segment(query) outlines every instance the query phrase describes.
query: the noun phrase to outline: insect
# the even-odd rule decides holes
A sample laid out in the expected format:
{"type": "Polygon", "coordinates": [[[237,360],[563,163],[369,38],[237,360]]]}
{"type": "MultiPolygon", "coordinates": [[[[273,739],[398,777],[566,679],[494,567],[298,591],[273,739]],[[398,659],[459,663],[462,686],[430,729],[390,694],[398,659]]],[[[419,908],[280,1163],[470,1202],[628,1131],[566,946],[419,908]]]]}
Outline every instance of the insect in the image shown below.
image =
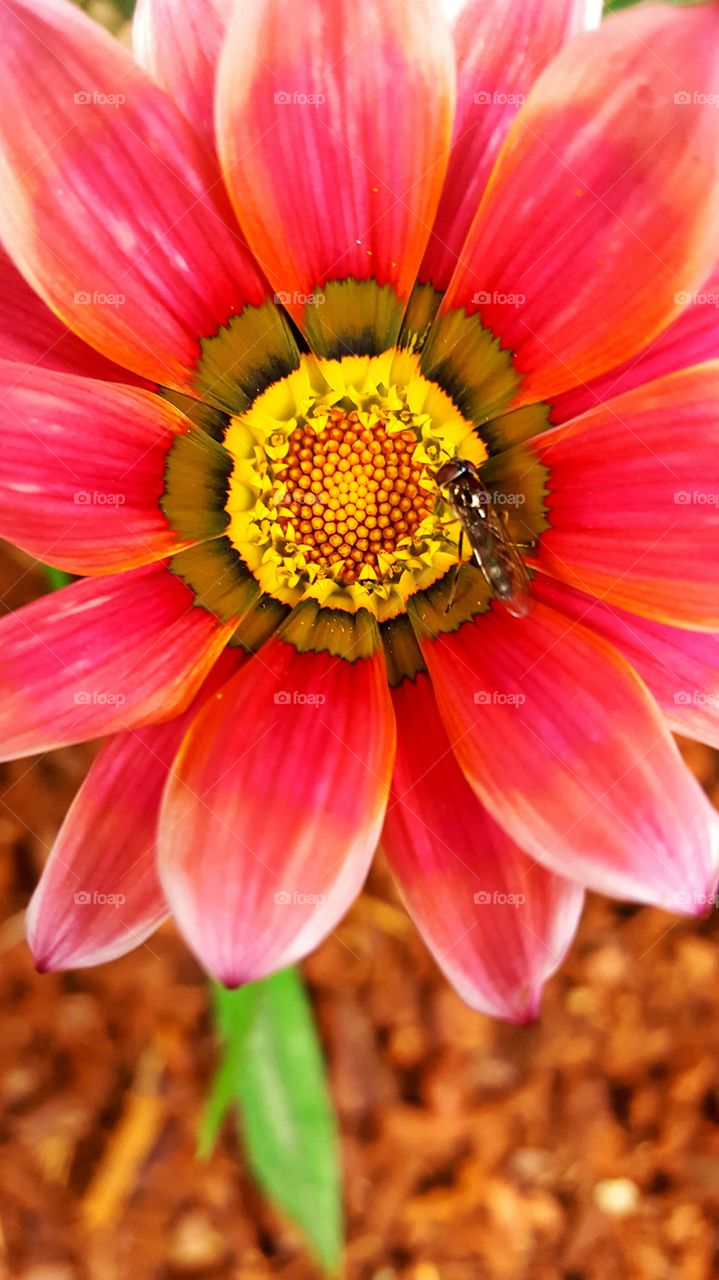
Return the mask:
{"type": "MultiPolygon", "coordinates": [[[[467,537],[475,563],[480,570],[492,594],[513,617],[525,618],[531,606],[531,581],[517,545],[510,537],[505,524],[494,506],[475,465],[468,460],[456,459],[443,465],[435,474],[434,478],[444,498],[461,527],[459,553],[461,559],[463,536],[467,537]]],[[[456,575],[447,611],[453,602],[457,581],[456,575]]]]}

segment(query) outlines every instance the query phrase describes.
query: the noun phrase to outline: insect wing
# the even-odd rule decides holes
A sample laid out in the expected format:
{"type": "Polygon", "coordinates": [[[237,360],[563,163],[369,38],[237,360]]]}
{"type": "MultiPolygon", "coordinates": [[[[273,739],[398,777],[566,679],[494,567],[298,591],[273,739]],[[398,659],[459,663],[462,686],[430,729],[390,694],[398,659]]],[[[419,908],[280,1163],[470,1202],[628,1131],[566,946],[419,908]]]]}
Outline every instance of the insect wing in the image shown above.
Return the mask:
{"type": "Polygon", "coordinates": [[[525,617],[531,608],[531,580],[522,557],[508,535],[505,526],[493,506],[488,502],[483,522],[482,546],[473,545],[476,560],[493,595],[510,615],[518,618],[525,617]],[[495,572],[498,565],[500,573],[495,572]]]}
{"type": "Polygon", "coordinates": [[[512,585],[511,595],[500,597],[500,603],[511,616],[519,618],[526,617],[531,608],[532,602],[531,579],[523,559],[516,547],[511,542],[504,540],[502,547],[502,553],[506,569],[512,585]]]}

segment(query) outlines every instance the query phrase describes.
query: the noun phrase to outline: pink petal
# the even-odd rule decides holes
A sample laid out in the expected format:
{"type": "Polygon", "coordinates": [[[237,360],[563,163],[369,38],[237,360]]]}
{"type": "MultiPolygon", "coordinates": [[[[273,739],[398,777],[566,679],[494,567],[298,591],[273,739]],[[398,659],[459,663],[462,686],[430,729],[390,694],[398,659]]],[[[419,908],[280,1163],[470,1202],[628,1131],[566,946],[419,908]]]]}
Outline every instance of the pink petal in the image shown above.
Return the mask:
{"type": "Polygon", "coordinates": [[[692,295],[683,292],[676,294],[677,306],[685,308],[674,322],[640,353],[594,381],[571,390],[558,397],[552,408],[551,420],[556,423],[570,420],[596,405],[643,384],[673,372],[719,358],[719,269],[701,288],[692,295]]]}
{"type": "Polygon", "coordinates": [[[126,568],[160,559],[188,544],[176,535],[160,510],[168,448],[176,436],[192,426],[178,410],[155,395],[144,391],[0,361],[0,402],[3,418],[3,464],[0,473],[0,535],[37,557],[72,573],[99,573],[126,568]]]}
{"type": "Polygon", "coordinates": [[[578,620],[614,645],[627,659],[646,684],[661,708],[672,730],[719,748],[719,635],[678,629],[630,613],[604,601],[591,598],[563,583],[538,575],[535,580],[535,591],[540,599],[568,617],[578,620]]]}
{"type": "MultiPolygon", "coordinates": [[[[579,382],[595,378],[647,345],[676,315],[675,293],[699,288],[714,266],[719,225],[719,112],[711,104],[710,88],[719,82],[719,6],[712,4],[678,9],[670,5],[642,6],[608,19],[597,32],[582,35],[567,45],[535,84],[509,133],[462,252],[462,259],[443,302],[443,311],[463,306],[511,350],[521,379],[516,404],[551,398],[579,382]]],[[[430,343],[427,362],[441,353],[442,329],[430,343]]]]}
{"type": "Polygon", "coordinates": [[[547,868],[600,891],[682,912],[703,910],[719,869],[719,820],[696,780],[684,765],[657,705],[620,654],[600,638],[538,602],[529,616],[519,621],[496,609],[454,633],[423,644],[441,715],[457,758],[479,799],[516,842],[547,868]]]}
{"type": "Polygon", "coordinates": [[[84,967],[110,961],[137,947],[154,931],[168,913],[155,865],[155,828],[161,795],[170,761],[163,758],[163,741],[177,742],[176,722],[111,737],[95,761],[64,822],[27,913],[26,924],[29,944],[39,971],[84,967]]]}
{"type": "Polygon", "coordinates": [[[0,123],[0,167],[4,188],[0,211],[0,233],[20,270],[69,327],[108,357],[155,381],[182,389],[189,389],[200,353],[199,340],[214,333],[248,303],[258,306],[267,296],[267,286],[240,239],[211,156],[202,150],[191,128],[166,96],[153,85],[120,44],[65,0],[7,0],[0,14],[0,57],[5,105],[0,123]]]}
{"type": "Polygon", "coordinates": [[[393,700],[397,717],[398,745],[392,792],[385,821],[383,844],[408,909],[440,967],[466,1002],[483,1012],[522,1023],[536,1014],[544,981],[558,968],[574,936],[585,896],[578,886],[551,873],[531,860],[493,820],[479,802],[458,767],[437,710],[428,677],[420,674],[415,682],[407,680],[394,691],[393,700]]]}
{"type": "Polygon", "coordinates": [[[429,282],[439,291],[447,288],[507,131],[533,83],[568,39],[589,26],[592,0],[469,0],[460,13],[454,31],[458,75],[457,106],[450,159],[432,235],[419,272],[419,282],[429,282]]]}
{"type": "Polygon", "coordinates": [[[26,922],[29,944],[38,968],[43,971],[90,966],[110,961],[143,943],[168,913],[157,873],[155,841],[159,808],[168,772],[183,736],[197,711],[221,680],[221,671],[227,679],[241,660],[237,650],[224,653],[187,712],[169,722],[116,735],[103,746],[65,819],[27,911],[26,922]]]}
{"type": "Polygon", "coordinates": [[[191,123],[204,144],[212,153],[215,148],[214,113],[215,74],[228,20],[232,10],[231,0],[162,0],[138,0],[132,24],[133,48],[137,61],[180,108],[191,123]]]}
{"type": "Polygon", "coordinates": [[[546,572],[608,602],[659,621],[698,630],[719,630],[719,360],[641,386],[536,439],[531,446],[549,471],[547,513],[550,529],[541,537],[537,563],[546,572]]]}
{"type": "Polygon", "coordinates": [[[101,379],[151,386],[103,356],[83,341],[58,319],[26,281],[0,245],[0,357],[24,365],[41,367],[101,379]]]}
{"type": "Polygon", "coordinates": [[[235,624],[221,626],[213,616],[194,603],[191,591],[163,565],[132,570],[109,578],[80,581],[40,599],[0,619],[0,650],[4,659],[0,674],[0,759],[11,759],[172,717],[186,707],[228,641],[235,624]]]}
{"type": "MultiPolygon", "coordinates": [[[[238,6],[220,65],[218,95],[218,143],[226,179],[239,221],[260,264],[300,328],[320,326],[324,347],[346,355],[342,327],[357,304],[358,290],[325,299],[326,282],[376,280],[406,302],[415,279],[439,199],[451,135],[454,104],[454,59],[449,31],[430,0],[413,0],[412,5],[370,0],[359,8],[353,0],[304,0],[300,18],[295,0],[260,0],[238,6]]],[[[372,350],[391,345],[399,329],[401,310],[372,295],[372,350]]]]}
{"type": "Polygon", "coordinates": [[[169,903],[189,944],[208,971],[230,987],[262,976],[306,956],[335,926],[363,885],[382,825],[394,753],[394,723],[381,656],[349,662],[326,653],[299,653],[289,644],[275,637],[205,708],[188,733],[171,775],[161,817],[160,874],[169,903]]]}

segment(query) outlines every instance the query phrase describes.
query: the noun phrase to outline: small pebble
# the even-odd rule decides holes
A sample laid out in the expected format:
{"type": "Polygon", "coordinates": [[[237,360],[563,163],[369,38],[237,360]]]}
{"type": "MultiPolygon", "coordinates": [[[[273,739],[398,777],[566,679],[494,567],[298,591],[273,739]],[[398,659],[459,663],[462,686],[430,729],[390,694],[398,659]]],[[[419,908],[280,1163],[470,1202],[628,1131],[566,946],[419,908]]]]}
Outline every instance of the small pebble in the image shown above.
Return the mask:
{"type": "Polygon", "coordinates": [[[601,1180],[594,1188],[594,1200],[600,1211],[610,1217],[621,1218],[628,1216],[637,1211],[639,1200],[639,1188],[633,1181],[627,1178],[601,1180]]]}

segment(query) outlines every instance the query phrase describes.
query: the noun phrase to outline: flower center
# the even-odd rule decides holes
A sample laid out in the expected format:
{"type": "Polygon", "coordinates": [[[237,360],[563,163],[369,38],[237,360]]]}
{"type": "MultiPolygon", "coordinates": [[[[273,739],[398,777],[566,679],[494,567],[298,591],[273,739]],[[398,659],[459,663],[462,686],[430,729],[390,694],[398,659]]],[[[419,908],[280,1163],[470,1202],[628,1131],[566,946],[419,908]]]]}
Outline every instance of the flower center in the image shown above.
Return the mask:
{"type": "MultiPolygon", "coordinates": [[[[524,442],[550,426],[548,406],[528,406],[493,415],[492,407],[505,408],[516,387],[506,385],[504,356],[492,338],[482,357],[482,392],[467,398],[462,362],[447,363],[466,335],[461,327],[446,334],[430,363],[412,347],[392,348],[378,355],[327,357],[293,353],[289,363],[277,355],[265,369],[237,378],[237,334],[218,335],[204,368],[206,402],[167,392],[189,420],[169,449],[163,479],[161,511],[186,548],[173,554],[170,568],[192,591],[198,603],[235,627],[234,642],[254,652],[297,605],[299,617],[319,617],[332,636],[366,626],[368,612],[381,624],[399,622],[389,630],[399,654],[407,628],[401,617],[411,610],[434,633],[454,630],[466,619],[487,610],[493,587],[485,568],[499,548],[506,563],[546,530],[547,470],[524,442]],[[472,477],[488,495],[487,522],[467,516],[472,477]],[[449,474],[461,485],[455,492],[446,481],[449,474]],[[340,614],[359,615],[349,624],[340,614]]],[[[242,332],[242,344],[251,346],[252,330],[242,332]]]]}
{"type": "Polygon", "coordinates": [[[304,356],[298,369],[259,396],[244,414],[231,420],[223,444],[233,461],[226,506],[230,541],[265,593],[290,606],[310,597],[325,606],[353,612],[365,607],[381,620],[401,613],[410,595],[440,579],[457,560],[460,526],[437,488],[436,471],[446,462],[460,455],[480,466],[487,456],[484,444],[444,391],[420,374],[416,355],[390,350],[382,356],[325,360],[304,356]]]}
{"type": "Polygon", "coordinates": [[[436,494],[426,487],[426,468],[415,459],[419,436],[412,428],[392,431],[388,413],[381,410],[361,417],[357,409],[332,408],[319,430],[310,422],[299,425],[290,434],[287,456],[273,468],[278,483],[274,498],[280,505],[278,524],[284,538],[302,543],[308,563],[328,572],[334,569],[337,582],[351,586],[366,569],[381,579],[390,569],[402,544],[408,545],[434,507],[436,494]]]}

